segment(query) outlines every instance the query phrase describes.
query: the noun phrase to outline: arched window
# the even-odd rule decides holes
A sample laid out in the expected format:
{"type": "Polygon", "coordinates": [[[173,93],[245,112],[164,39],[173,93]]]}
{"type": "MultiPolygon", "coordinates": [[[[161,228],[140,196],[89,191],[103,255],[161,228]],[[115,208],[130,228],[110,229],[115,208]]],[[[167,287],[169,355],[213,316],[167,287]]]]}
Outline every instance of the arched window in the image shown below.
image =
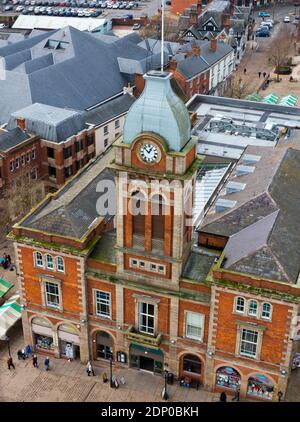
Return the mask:
{"type": "Polygon", "coordinates": [[[41,253],[39,252],[35,252],[34,255],[35,266],[39,267],[43,267],[44,265],[43,261],[43,257],[41,253]]]}
{"type": "Polygon", "coordinates": [[[261,318],[264,319],[271,319],[271,305],[268,303],[263,303],[262,305],[261,318]]]}
{"type": "Polygon", "coordinates": [[[189,372],[201,375],[201,361],[197,356],[190,354],[183,356],[183,371],[185,372],[189,372]]]}
{"type": "Polygon", "coordinates": [[[58,256],[56,259],[56,267],[58,272],[64,272],[65,268],[64,267],[64,261],[62,257],[58,256]]]}
{"type": "Polygon", "coordinates": [[[53,257],[51,255],[47,254],[46,257],[46,268],[49,269],[53,270],[54,268],[53,257]]]}
{"type": "Polygon", "coordinates": [[[250,300],[249,303],[248,311],[248,315],[253,316],[257,316],[258,306],[257,301],[253,300],[250,300]]]}
{"type": "Polygon", "coordinates": [[[235,312],[242,313],[244,313],[245,309],[245,299],[242,297],[237,297],[235,303],[235,312]]]}

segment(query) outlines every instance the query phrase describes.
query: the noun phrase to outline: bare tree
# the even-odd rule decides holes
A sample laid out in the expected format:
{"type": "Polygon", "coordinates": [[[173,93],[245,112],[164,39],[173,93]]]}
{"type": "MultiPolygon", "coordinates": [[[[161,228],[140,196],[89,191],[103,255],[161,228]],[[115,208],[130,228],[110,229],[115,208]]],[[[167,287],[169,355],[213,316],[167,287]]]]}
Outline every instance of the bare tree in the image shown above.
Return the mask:
{"type": "MultiPolygon", "coordinates": [[[[287,26],[284,26],[283,29],[276,34],[271,43],[268,56],[269,61],[275,68],[275,72],[280,67],[287,64],[288,58],[290,54],[292,44],[292,39],[293,39],[292,35],[291,30],[289,30],[287,26]]],[[[277,81],[279,81],[279,74],[277,71],[277,81]]]]}
{"type": "Polygon", "coordinates": [[[224,93],[224,96],[227,97],[241,99],[245,98],[246,96],[250,94],[249,87],[247,83],[245,82],[240,78],[239,79],[235,78],[227,88],[224,93]]]}
{"type": "MultiPolygon", "coordinates": [[[[140,30],[140,36],[145,39],[146,38],[150,38],[161,39],[161,14],[152,17],[148,25],[144,27],[140,30]]],[[[178,27],[178,18],[170,17],[165,17],[164,22],[164,37],[166,41],[178,42],[180,35],[180,31],[178,27]]]]}

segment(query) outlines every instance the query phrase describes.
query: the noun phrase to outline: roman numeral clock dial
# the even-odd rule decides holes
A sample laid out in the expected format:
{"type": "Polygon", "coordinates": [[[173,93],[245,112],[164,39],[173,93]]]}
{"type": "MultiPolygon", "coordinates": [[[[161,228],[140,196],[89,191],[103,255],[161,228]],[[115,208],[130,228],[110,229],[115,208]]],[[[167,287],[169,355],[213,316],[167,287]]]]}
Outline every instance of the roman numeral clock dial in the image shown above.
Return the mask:
{"type": "Polygon", "coordinates": [[[145,143],[147,144],[143,144],[140,148],[140,156],[143,161],[147,163],[153,163],[157,161],[159,154],[158,149],[156,145],[149,143],[145,143]]]}

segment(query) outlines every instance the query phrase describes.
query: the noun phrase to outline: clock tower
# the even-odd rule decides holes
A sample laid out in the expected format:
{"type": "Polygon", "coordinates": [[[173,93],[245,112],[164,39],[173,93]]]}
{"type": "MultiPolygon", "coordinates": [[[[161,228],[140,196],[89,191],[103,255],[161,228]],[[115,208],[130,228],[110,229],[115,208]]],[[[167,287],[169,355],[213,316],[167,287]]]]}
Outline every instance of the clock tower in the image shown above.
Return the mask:
{"type": "Polygon", "coordinates": [[[191,128],[189,114],[183,102],[173,91],[170,83],[171,73],[152,71],[143,76],[146,82],[143,93],[130,109],[126,118],[123,133],[114,144],[115,152],[115,160],[112,166],[116,174],[117,209],[116,216],[117,238],[116,246],[117,262],[117,273],[126,279],[147,285],[167,288],[171,290],[179,290],[179,279],[190,250],[192,239],[192,223],[193,191],[198,163],[196,156],[196,142],[191,136],[191,128]]]}

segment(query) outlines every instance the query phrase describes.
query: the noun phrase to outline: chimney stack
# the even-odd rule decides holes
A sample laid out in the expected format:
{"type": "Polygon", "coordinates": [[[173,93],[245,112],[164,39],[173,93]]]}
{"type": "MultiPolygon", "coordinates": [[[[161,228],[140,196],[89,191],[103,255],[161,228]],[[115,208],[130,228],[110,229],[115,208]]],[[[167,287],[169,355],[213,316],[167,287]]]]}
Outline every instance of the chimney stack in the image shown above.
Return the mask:
{"type": "Polygon", "coordinates": [[[217,48],[217,40],[216,38],[212,38],[211,41],[211,50],[212,52],[216,52],[217,48]]]}
{"type": "Polygon", "coordinates": [[[192,10],[194,9],[190,10],[189,19],[189,24],[190,26],[195,25],[199,24],[198,23],[198,15],[197,10],[192,10]]]}
{"type": "Polygon", "coordinates": [[[177,67],[177,62],[175,58],[176,57],[172,57],[170,61],[169,62],[169,70],[171,71],[175,71],[177,67]]]}
{"type": "Polygon", "coordinates": [[[200,46],[196,45],[193,45],[192,48],[192,52],[194,56],[200,56],[200,52],[201,52],[200,46]]]}
{"type": "Polygon", "coordinates": [[[202,12],[202,5],[201,0],[198,0],[197,6],[197,10],[198,16],[200,16],[202,12]]]}
{"type": "Polygon", "coordinates": [[[25,119],[23,118],[18,117],[17,119],[16,117],[16,122],[18,127],[23,130],[25,130],[25,119]]]}

